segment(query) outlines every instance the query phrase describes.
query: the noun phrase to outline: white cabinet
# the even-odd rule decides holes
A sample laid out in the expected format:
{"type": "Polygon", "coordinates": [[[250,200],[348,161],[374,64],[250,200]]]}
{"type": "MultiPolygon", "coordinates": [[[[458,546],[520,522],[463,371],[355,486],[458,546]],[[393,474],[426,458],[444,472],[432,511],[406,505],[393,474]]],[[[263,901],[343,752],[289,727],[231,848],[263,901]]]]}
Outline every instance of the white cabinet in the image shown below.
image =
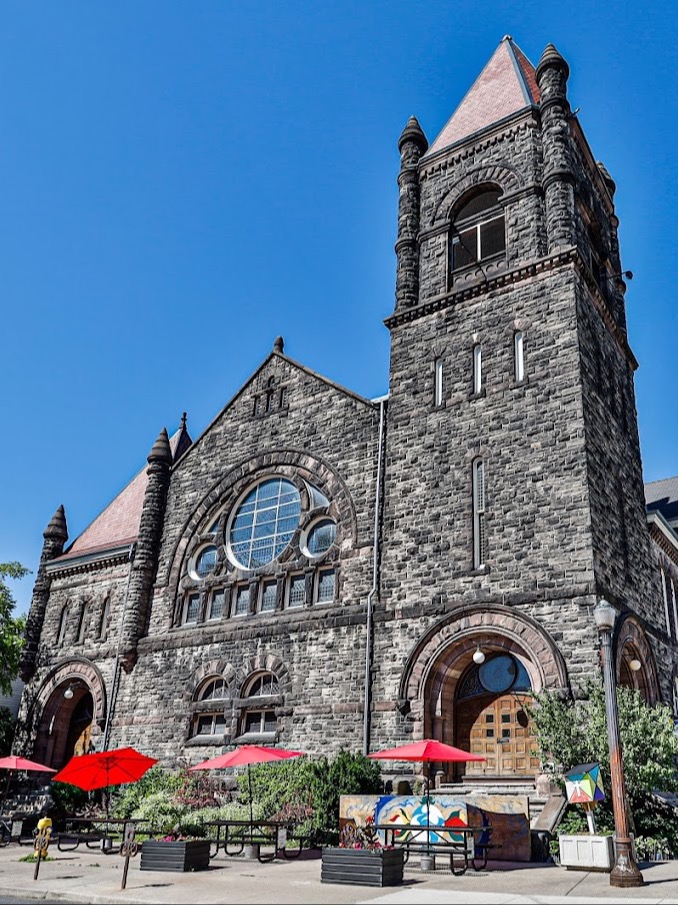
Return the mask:
{"type": "Polygon", "coordinates": [[[587,835],[559,835],[560,865],[570,869],[611,871],[614,861],[613,836],[587,835]]]}

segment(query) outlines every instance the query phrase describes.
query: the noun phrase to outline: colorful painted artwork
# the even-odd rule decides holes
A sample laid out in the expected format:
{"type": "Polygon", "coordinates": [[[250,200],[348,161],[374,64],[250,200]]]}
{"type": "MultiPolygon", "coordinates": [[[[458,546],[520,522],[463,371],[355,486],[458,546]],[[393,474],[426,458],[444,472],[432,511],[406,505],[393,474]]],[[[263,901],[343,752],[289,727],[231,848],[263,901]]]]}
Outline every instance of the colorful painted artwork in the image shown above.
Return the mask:
{"type": "Polygon", "coordinates": [[[605,799],[599,763],[591,763],[574,767],[565,774],[566,793],[569,804],[587,804],[591,805],[605,799]]]}
{"type": "MultiPolygon", "coordinates": [[[[429,796],[408,795],[366,796],[340,796],[340,827],[350,821],[363,826],[369,817],[377,824],[405,825],[412,841],[420,842],[461,841],[461,833],[454,834],[454,826],[491,827],[492,858],[498,860],[530,861],[531,848],[528,799],[524,796],[456,796],[448,794],[433,794],[429,796]]],[[[490,832],[478,836],[478,842],[490,842],[490,832]]]]}

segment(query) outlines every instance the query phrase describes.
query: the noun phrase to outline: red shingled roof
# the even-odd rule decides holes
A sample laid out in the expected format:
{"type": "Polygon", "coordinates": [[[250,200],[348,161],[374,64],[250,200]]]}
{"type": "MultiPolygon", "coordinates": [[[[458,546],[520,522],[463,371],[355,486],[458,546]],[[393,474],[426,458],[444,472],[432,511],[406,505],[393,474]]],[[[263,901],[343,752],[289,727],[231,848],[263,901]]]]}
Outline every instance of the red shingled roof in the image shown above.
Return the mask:
{"type": "MultiPolygon", "coordinates": [[[[54,561],[60,561],[133,543],[137,540],[144,497],[148,481],[146,465],[76,539],[63,555],[54,561]]],[[[183,426],[170,438],[170,447],[175,461],[192,442],[186,430],[183,426]]]]}
{"type": "Polygon", "coordinates": [[[510,37],[506,36],[502,41],[425,156],[429,156],[477,132],[514,113],[539,103],[540,97],[534,67],[510,37]]]}

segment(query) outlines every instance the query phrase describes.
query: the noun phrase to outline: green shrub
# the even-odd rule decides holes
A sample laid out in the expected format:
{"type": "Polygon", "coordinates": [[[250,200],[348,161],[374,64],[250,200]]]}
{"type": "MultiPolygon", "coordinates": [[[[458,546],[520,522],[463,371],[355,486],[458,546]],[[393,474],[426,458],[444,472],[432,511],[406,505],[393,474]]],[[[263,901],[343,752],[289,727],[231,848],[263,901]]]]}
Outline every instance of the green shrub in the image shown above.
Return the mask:
{"type": "Polygon", "coordinates": [[[142,804],[148,797],[160,792],[165,792],[173,796],[180,788],[183,781],[181,773],[169,771],[155,764],[138,782],[117,787],[112,791],[111,806],[111,812],[114,816],[124,818],[130,817],[142,804]]]}
{"type": "MultiPolygon", "coordinates": [[[[617,691],[619,730],[623,754],[625,783],[630,806],[631,830],[637,836],[653,838],[659,825],[672,852],[678,852],[678,817],[674,810],[653,795],[655,789],[669,792],[678,791],[678,739],[675,734],[672,713],[665,704],[647,705],[639,692],[620,686],[617,691]]],[[[592,762],[600,763],[606,798],[595,809],[596,826],[602,831],[609,830],[614,826],[610,780],[609,753],[604,690],[600,684],[589,680],[581,690],[577,700],[564,700],[554,693],[546,692],[535,696],[535,705],[531,710],[534,719],[541,760],[554,765],[554,769],[565,772],[575,765],[592,762]]]]}
{"type": "Polygon", "coordinates": [[[149,831],[161,835],[169,834],[176,827],[181,825],[182,821],[188,822],[191,811],[187,806],[176,803],[172,793],[166,790],[162,790],[150,794],[143,799],[130,816],[141,821],[147,821],[147,824],[141,829],[145,832],[149,831]]]}

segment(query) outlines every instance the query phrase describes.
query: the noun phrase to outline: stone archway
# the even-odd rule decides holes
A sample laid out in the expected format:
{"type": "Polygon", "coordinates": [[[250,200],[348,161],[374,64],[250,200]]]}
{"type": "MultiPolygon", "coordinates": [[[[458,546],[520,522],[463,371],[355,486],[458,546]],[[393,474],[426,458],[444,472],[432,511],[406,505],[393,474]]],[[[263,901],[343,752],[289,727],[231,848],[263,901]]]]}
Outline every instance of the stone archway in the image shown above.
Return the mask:
{"type": "MultiPolygon", "coordinates": [[[[544,629],[531,618],[502,606],[491,606],[467,608],[445,617],[430,629],[411,653],[400,686],[399,705],[402,712],[408,712],[414,723],[414,738],[432,737],[468,750],[475,750],[487,757],[487,766],[477,771],[496,775],[517,775],[533,777],[539,765],[530,754],[533,745],[532,726],[525,707],[530,691],[539,692],[545,689],[566,691],[568,687],[566,668],[561,654],[544,629]],[[513,687],[509,684],[501,692],[481,687],[468,694],[468,681],[478,664],[474,664],[474,653],[480,648],[487,662],[511,664],[522,683],[513,687]],[[491,735],[498,755],[490,757],[480,744],[480,733],[491,735]]],[[[464,769],[438,765],[436,772],[449,780],[463,775],[464,769]]]]}
{"type": "Polygon", "coordinates": [[[32,723],[35,727],[33,755],[36,760],[59,770],[74,754],[87,753],[95,748],[104,725],[106,709],[106,696],[104,683],[100,672],[94,665],[85,659],[76,658],[60,664],[50,672],[39,688],[32,710],[32,723]]]}
{"type": "Polygon", "coordinates": [[[655,705],[660,699],[660,695],[656,665],[648,638],[638,619],[630,614],[622,620],[616,635],[616,668],[618,684],[639,691],[648,705],[655,705]]]}

